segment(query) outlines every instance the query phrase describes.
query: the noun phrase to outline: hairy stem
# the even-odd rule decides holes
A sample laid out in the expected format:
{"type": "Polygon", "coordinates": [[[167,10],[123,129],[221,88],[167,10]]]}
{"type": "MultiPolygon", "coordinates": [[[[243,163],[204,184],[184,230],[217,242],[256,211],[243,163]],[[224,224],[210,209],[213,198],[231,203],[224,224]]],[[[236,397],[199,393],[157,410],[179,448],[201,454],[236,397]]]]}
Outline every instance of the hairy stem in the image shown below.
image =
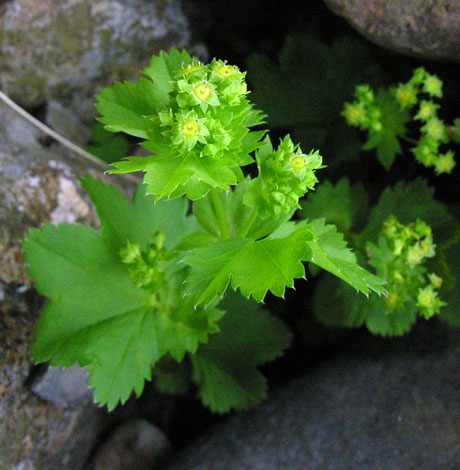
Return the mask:
{"type": "Polygon", "coordinates": [[[222,202],[217,192],[215,191],[211,191],[210,194],[212,204],[217,218],[221,236],[222,239],[228,239],[229,237],[228,224],[226,219],[222,202]]]}

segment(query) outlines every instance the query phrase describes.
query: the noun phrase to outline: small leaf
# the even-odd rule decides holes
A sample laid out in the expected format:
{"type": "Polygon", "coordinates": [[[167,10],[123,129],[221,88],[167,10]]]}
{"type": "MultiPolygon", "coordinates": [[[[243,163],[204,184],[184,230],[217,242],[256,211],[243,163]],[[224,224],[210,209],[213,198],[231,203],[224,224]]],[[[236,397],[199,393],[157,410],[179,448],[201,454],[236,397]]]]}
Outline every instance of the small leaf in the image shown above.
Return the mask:
{"type": "Polygon", "coordinates": [[[112,88],[103,88],[96,97],[97,101],[96,108],[102,116],[98,119],[104,124],[106,129],[112,132],[123,132],[138,137],[146,139],[149,131],[152,127],[151,121],[145,117],[154,114],[158,108],[162,103],[158,101],[157,93],[157,89],[150,80],[142,78],[136,83],[126,82],[122,83],[116,82],[112,88]]]}
{"type": "Polygon", "coordinates": [[[401,153],[401,148],[398,138],[405,135],[407,131],[405,125],[410,119],[410,115],[407,109],[401,110],[399,105],[388,90],[380,89],[375,98],[375,102],[382,114],[381,119],[382,127],[382,131],[370,131],[369,138],[362,148],[365,150],[377,149],[377,157],[386,170],[390,170],[396,155],[401,153]]]}
{"type": "Polygon", "coordinates": [[[356,258],[352,251],[348,248],[342,234],[338,233],[335,225],[326,225],[324,219],[317,219],[305,225],[311,229],[314,235],[314,239],[308,242],[312,255],[310,261],[338,277],[367,296],[372,290],[379,294],[386,294],[386,290],[382,287],[385,282],[381,279],[367,271],[358,265],[356,258]]]}

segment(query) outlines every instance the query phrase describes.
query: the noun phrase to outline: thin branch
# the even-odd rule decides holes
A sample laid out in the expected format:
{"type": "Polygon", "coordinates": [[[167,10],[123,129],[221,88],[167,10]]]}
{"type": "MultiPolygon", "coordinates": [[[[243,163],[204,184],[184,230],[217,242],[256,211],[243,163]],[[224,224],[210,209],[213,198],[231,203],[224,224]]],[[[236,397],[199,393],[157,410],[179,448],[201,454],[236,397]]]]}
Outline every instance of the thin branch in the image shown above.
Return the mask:
{"type": "MultiPolygon", "coordinates": [[[[0,92],[0,99],[8,106],[25,119],[43,132],[51,137],[70,150],[86,159],[105,171],[108,171],[108,165],[98,158],[59,134],[34,117],[17,104],[1,91],[0,92]]],[[[130,174],[121,174],[120,177],[124,178],[139,185],[140,181],[141,180],[130,174]]]]}

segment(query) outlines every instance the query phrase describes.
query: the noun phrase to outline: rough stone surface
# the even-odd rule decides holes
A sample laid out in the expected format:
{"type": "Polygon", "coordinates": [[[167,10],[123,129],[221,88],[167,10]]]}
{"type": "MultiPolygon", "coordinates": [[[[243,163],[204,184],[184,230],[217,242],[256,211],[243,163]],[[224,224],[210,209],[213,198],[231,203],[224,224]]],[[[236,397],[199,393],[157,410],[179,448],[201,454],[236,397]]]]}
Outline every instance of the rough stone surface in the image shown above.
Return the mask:
{"type": "Polygon", "coordinates": [[[110,84],[114,81],[133,79],[148,62],[151,55],[162,49],[189,47],[190,43],[190,33],[187,20],[181,8],[180,0],[31,0],[12,0],[0,5],[0,88],[24,107],[42,105],[51,98],[74,100],[73,107],[79,115],[94,114],[91,102],[84,99],[93,97],[99,87],[110,84]]]}
{"type": "MultiPolygon", "coordinates": [[[[40,142],[42,136],[37,129],[0,102],[0,276],[0,280],[8,284],[13,282],[25,285],[30,285],[21,256],[21,247],[20,243],[31,226],[38,226],[42,223],[52,223],[57,224],[61,222],[73,223],[77,222],[96,223],[96,217],[87,199],[80,190],[75,176],[82,176],[86,171],[101,176],[105,167],[98,168],[71,153],[52,148],[43,147],[40,142]]],[[[111,182],[122,182],[126,180],[110,177],[111,182]]]]}
{"type": "MultiPolygon", "coordinates": [[[[83,465],[92,447],[97,430],[99,411],[92,403],[89,394],[75,401],[62,399],[54,404],[41,398],[32,391],[35,371],[32,360],[28,353],[31,342],[32,331],[42,300],[30,288],[31,282],[26,273],[24,263],[21,257],[21,242],[30,227],[44,223],[77,222],[96,224],[96,218],[87,198],[81,193],[76,176],[89,172],[100,176],[103,171],[82,159],[53,146],[45,147],[40,144],[41,136],[35,128],[0,102],[0,383],[0,468],[7,470],[79,470],[83,465]]],[[[112,183],[118,178],[111,178],[112,183]]]]}
{"type": "Polygon", "coordinates": [[[164,433],[156,426],[144,419],[131,419],[116,427],[109,436],[98,448],[92,463],[86,470],[129,470],[148,469],[152,470],[158,466],[168,454],[170,449],[170,445],[164,433]]]}
{"type": "Polygon", "coordinates": [[[167,470],[348,470],[352,469],[369,470],[458,470],[460,466],[460,333],[455,333],[449,339],[447,331],[436,346],[432,342],[424,353],[422,348],[408,352],[375,353],[366,357],[355,354],[321,367],[312,373],[295,381],[272,395],[268,402],[251,412],[237,414],[203,437],[168,466],[167,470]]]}
{"type": "Polygon", "coordinates": [[[414,55],[428,59],[445,59],[455,61],[460,61],[460,2],[453,0],[324,0],[330,9],[337,14],[345,18],[350,25],[372,42],[400,53],[414,55]]]}
{"type": "Polygon", "coordinates": [[[31,384],[31,390],[41,398],[57,407],[64,407],[75,406],[82,403],[87,403],[92,397],[92,391],[87,387],[88,374],[85,369],[80,368],[77,364],[67,369],[59,367],[48,367],[46,371],[38,376],[31,384]]]}
{"type": "Polygon", "coordinates": [[[38,307],[37,296],[1,283],[4,298],[0,302],[0,469],[5,470],[77,470],[82,468],[96,435],[98,423],[98,412],[88,399],[77,406],[71,407],[59,408],[41,399],[29,390],[28,381],[33,362],[28,352],[31,342],[31,334],[34,323],[38,315],[38,307]]]}

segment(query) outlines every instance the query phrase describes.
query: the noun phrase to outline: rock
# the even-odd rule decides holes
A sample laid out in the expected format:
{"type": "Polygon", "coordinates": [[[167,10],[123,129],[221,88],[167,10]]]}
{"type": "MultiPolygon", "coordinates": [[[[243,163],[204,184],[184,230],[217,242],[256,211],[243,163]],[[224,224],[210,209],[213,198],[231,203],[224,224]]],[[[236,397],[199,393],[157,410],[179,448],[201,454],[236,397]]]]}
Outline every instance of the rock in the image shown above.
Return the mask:
{"type": "MultiPolygon", "coordinates": [[[[43,223],[78,222],[95,225],[96,218],[87,198],[81,192],[76,177],[88,172],[100,175],[104,169],[54,146],[44,147],[40,142],[41,136],[37,129],[0,102],[0,388],[0,468],[7,470],[79,470],[84,465],[98,431],[100,411],[92,404],[90,394],[72,394],[67,386],[67,397],[62,390],[55,390],[54,397],[36,375],[32,359],[29,355],[33,327],[43,301],[30,287],[32,283],[27,275],[21,255],[21,242],[29,229],[43,223]],[[42,398],[32,391],[34,387],[42,398]]],[[[110,182],[116,182],[118,178],[110,178],[110,182]]]]}
{"type": "MultiPolygon", "coordinates": [[[[373,354],[369,357],[354,354],[323,366],[272,394],[270,400],[253,411],[235,415],[200,439],[196,444],[183,452],[168,466],[166,470],[282,470],[376,470],[458,470],[460,463],[460,335],[457,331],[448,342],[445,335],[440,345],[432,345],[429,352],[422,352],[418,347],[412,351],[373,354]]],[[[391,349],[391,343],[387,343],[387,349],[391,349]]]]}
{"type": "Polygon", "coordinates": [[[63,407],[75,406],[79,404],[88,402],[92,397],[92,391],[87,387],[88,373],[76,365],[66,369],[59,367],[49,368],[32,382],[30,389],[41,398],[57,407],[63,407]]]}
{"type": "Polygon", "coordinates": [[[77,145],[82,146],[86,145],[90,139],[91,135],[90,128],[85,125],[71,107],[65,107],[58,101],[52,98],[47,104],[45,121],[48,126],[58,133],[77,145]]]}
{"type": "Polygon", "coordinates": [[[90,468],[93,470],[137,470],[142,468],[152,470],[163,461],[170,451],[170,445],[165,435],[158,427],[143,419],[131,419],[114,429],[105,442],[102,443],[96,451],[94,459],[90,468]]]}
{"type": "MultiPolygon", "coordinates": [[[[62,149],[42,146],[40,142],[42,136],[36,128],[0,102],[0,198],[1,202],[0,207],[0,280],[8,284],[13,282],[24,285],[30,285],[21,256],[21,241],[25,236],[30,227],[49,222],[56,224],[63,222],[71,223],[80,222],[96,224],[96,216],[87,199],[80,191],[76,177],[88,172],[101,176],[104,170],[108,168],[104,163],[98,166],[62,149]]],[[[127,182],[126,178],[121,179],[110,177],[110,183],[120,183],[127,182]]],[[[131,186],[125,183],[124,188],[131,186]]]]}
{"type": "Polygon", "coordinates": [[[88,398],[76,406],[56,407],[35,395],[28,387],[28,379],[34,363],[28,353],[31,342],[31,332],[38,313],[39,302],[36,295],[29,293],[22,293],[12,286],[7,286],[0,282],[4,296],[0,304],[0,468],[6,470],[49,470],[53,469],[66,470],[77,470],[81,469],[90,451],[97,432],[99,416],[97,409],[88,398]]]}
{"type": "Polygon", "coordinates": [[[460,61],[460,5],[459,1],[443,0],[324,0],[327,6],[338,15],[344,17],[351,26],[372,42],[400,53],[418,56],[425,59],[445,59],[455,61],[460,61]]]}
{"type": "Polygon", "coordinates": [[[11,0],[0,6],[0,81],[3,92],[25,107],[39,106],[54,97],[65,101],[81,117],[92,117],[95,112],[90,100],[101,86],[107,86],[115,81],[130,80],[138,76],[152,55],[164,49],[189,47],[190,43],[190,33],[187,20],[182,11],[180,0],[27,0],[11,0]]]}

